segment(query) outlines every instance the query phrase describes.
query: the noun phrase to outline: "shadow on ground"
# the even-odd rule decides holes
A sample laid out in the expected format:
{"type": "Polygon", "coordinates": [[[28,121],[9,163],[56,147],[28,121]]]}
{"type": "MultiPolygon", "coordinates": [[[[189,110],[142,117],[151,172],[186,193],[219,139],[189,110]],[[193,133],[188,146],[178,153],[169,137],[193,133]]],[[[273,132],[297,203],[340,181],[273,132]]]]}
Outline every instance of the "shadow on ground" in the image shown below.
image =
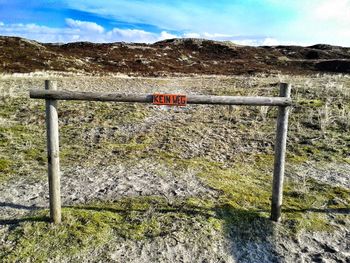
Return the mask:
{"type": "MultiPolygon", "coordinates": [[[[121,206],[113,206],[113,202],[108,206],[101,206],[97,204],[89,205],[85,205],[65,206],[63,210],[67,209],[78,212],[80,211],[105,212],[117,213],[127,219],[133,213],[137,213],[141,221],[145,219],[151,211],[154,216],[168,214],[174,218],[178,215],[186,215],[188,218],[195,217],[210,221],[211,218],[219,219],[223,224],[223,230],[225,235],[229,241],[227,248],[235,262],[285,262],[283,258],[278,252],[277,245],[279,237],[279,228],[277,224],[271,221],[268,217],[268,211],[257,211],[237,209],[230,204],[219,204],[208,207],[204,207],[200,205],[192,205],[185,202],[179,202],[170,204],[158,200],[149,201],[150,207],[145,208],[141,206],[138,208],[133,206],[133,201],[131,200],[121,206]]],[[[0,203],[0,207],[7,207],[31,211],[31,215],[20,219],[0,219],[0,226],[8,225],[10,229],[15,229],[23,223],[28,222],[32,223],[39,222],[49,222],[48,211],[45,214],[40,207],[26,206],[9,203],[0,203]],[[39,209],[39,213],[34,211],[39,209]]],[[[326,213],[330,212],[335,213],[349,213],[349,209],[338,209],[330,211],[327,209],[323,210],[319,209],[306,209],[302,211],[298,210],[292,211],[295,212],[314,212],[318,213],[322,212],[326,213]]],[[[159,233],[159,236],[165,236],[170,233],[166,231],[159,233]]],[[[286,212],[292,212],[291,210],[285,211],[286,212]]]]}
{"type": "MultiPolygon", "coordinates": [[[[200,216],[207,219],[214,218],[219,219],[223,224],[224,233],[228,240],[228,250],[235,262],[280,262],[281,259],[276,250],[275,244],[276,230],[276,224],[267,217],[262,215],[268,211],[255,211],[238,209],[229,204],[221,204],[208,208],[195,205],[190,205],[186,203],[180,203],[178,204],[171,204],[163,208],[159,207],[154,209],[154,213],[165,214],[163,213],[181,214],[185,214],[189,216],[200,216]]],[[[98,211],[107,211],[126,215],[133,212],[145,212],[145,209],[134,209],[127,206],[122,209],[118,209],[111,207],[85,206],[74,206],[70,208],[98,211]]]]}

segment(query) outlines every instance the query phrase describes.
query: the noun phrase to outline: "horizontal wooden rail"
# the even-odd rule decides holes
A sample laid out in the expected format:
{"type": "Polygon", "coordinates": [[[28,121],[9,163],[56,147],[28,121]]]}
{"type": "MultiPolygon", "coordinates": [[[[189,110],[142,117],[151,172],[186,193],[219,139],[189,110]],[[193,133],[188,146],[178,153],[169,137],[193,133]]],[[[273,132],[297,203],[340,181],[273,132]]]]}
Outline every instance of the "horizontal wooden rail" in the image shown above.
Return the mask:
{"type": "MultiPolygon", "coordinates": [[[[107,93],[87,92],[83,92],[60,90],[59,91],[53,90],[36,90],[30,90],[30,98],[38,99],[61,100],[74,100],[97,101],[131,102],[140,103],[152,103],[153,99],[153,94],[125,94],[107,93]]],[[[290,98],[282,97],[252,97],[230,96],[194,95],[187,95],[187,104],[205,104],[228,105],[245,105],[268,106],[288,106],[292,105],[292,101],[290,98]]]]}
{"type": "MultiPolygon", "coordinates": [[[[127,94],[105,93],[83,92],[56,90],[56,84],[48,80],[45,83],[45,90],[30,90],[30,97],[36,99],[46,99],[46,105],[47,135],[48,157],[49,193],[50,199],[50,216],[53,223],[61,223],[60,175],[59,168],[59,154],[57,100],[74,100],[97,101],[109,101],[139,103],[153,103],[154,98],[156,105],[158,97],[151,94],[127,94]]],[[[249,97],[227,96],[191,95],[187,96],[187,104],[194,104],[238,105],[273,106],[278,106],[278,111],[276,133],[274,172],[273,177],[271,212],[271,220],[278,222],[281,218],[281,213],[283,193],[283,186],[287,137],[289,106],[293,105],[290,97],[291,89],[291,85],[286,83],[281,83],[279,97],[249,97]]],[[[177,94],[166,94],[175,96],[177,94]]]]}

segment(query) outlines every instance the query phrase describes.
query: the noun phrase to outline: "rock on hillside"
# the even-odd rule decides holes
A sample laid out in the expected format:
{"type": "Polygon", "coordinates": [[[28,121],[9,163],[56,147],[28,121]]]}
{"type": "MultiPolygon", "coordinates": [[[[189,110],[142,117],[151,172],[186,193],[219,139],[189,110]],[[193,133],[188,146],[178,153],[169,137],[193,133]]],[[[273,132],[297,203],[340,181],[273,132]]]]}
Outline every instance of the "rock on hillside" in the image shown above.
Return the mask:
{"type": "Polygon", "coordinates": [[[292,46],[271,46],[253,47],[236,45],[230,42],[223,42],[200,39],[171,39],[149,44],[140,44],[119,42],[115,43],[103,43],[99,44],[87,42],[79,42],[64,44],[47,44],[16,37],[4,37],[0,38],[0,72],[6,73],[44,71],[80,72],[93,73],[119,73],[149,76],[155,76],[177,74],[220,74],[224,75],[249,74],[262,72],[269,73],[279,72],[283,73],[304,74],[315,72],[331,72],[350,73],[350,48],[326,45],[321,44],[308,47],[292,46]]]}

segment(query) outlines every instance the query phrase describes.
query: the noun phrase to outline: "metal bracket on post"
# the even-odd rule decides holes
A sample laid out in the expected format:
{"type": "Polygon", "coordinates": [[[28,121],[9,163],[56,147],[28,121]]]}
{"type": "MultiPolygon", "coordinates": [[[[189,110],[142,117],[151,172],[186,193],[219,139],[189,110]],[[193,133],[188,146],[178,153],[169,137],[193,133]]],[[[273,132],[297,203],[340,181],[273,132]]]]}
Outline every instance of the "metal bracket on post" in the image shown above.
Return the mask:
{"type": "MultiPolygon", "coordinates": [[[[60,184],[60,179],[59,156],[59,140],[58,121],[57,104],[57,100],[50,99],[46,99],[46,117],[47,139],[48,170],[49,191],[50,205],[50,218],[53,223],[58,224],[61,222],[61,207],[60,184]]],[[[45,90],[57,90],[57,83],[49,80],[45,80],[45,90]]]]}
{"type": "MultiPolygon", "coordinates": [[[[281,210],[283,194],[283,186],[285,165],[286,145],[287,140],[288,120],[289,106],[278,106],[277,126],[276,130],[275,153],[274,168],[273,179],[272,192],[271,215],[271,220],[278,222],[281,217],[281,210]]],[[[291,85],[286,83],[280,83],[280,97],[290,98],[291,89],[291,85]]]]}

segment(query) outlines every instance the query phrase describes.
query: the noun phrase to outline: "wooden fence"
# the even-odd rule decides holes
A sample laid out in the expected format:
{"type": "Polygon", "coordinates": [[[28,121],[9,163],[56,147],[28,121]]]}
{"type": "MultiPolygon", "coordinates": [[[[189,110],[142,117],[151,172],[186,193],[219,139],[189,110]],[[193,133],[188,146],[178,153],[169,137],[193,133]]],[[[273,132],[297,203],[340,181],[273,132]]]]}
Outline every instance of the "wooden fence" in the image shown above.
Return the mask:
{"type": "MultiPolygon", "coordinates": [[[[59,163],[59,138],[58,123],[57,100],[73,100],[96,101],[108,101],[138,103],[152,103],[154,94],[125,94],[105,93],[81,92],[57,90],[57,86],[55,82],[45,80],[45,90],[30,90],[30,98],[46,100],[46,116],[47,138],[48,164],[49,193],[50,199],[50,217],[52,222],[57,223],[61,222],[60,172],[59,163]]],[[[281,212],[285,161],[286,146],[288,123],[288,116],[289,106],[293,105],[290,97],[291,85],[286,83],[280,83],[280,97],[258,97],[224,96],[192,95],[187,96],[187,104],[240,105],[265,106],[278,106],[277,126],[276,131],[274,168],[272,189],[271,220],[278,222],[281,216],[281,212]]]]}

